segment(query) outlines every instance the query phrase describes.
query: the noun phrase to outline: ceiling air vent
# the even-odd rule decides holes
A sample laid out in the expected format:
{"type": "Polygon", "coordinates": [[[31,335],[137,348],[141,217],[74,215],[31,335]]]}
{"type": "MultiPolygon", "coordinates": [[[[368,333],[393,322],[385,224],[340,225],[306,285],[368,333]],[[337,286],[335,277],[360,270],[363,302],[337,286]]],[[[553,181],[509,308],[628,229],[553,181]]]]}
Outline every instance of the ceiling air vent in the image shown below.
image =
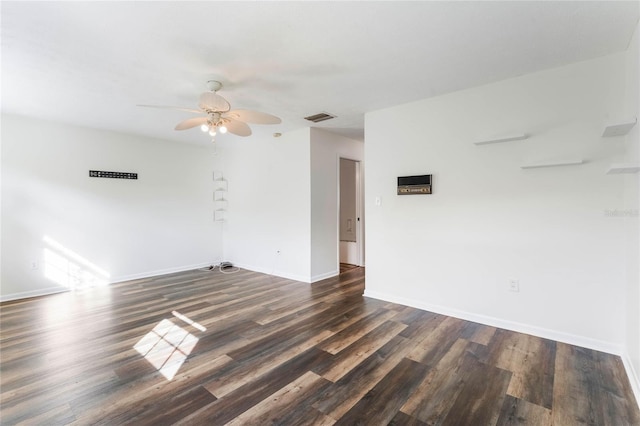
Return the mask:
{"type": "Polygon", "coordinates": [[[316,123],[328,120],[337,117],[334,115],[329,114],[322,112],[324,113],[320,113],[305,117],[304,118],[309,121],[316,123]]]}

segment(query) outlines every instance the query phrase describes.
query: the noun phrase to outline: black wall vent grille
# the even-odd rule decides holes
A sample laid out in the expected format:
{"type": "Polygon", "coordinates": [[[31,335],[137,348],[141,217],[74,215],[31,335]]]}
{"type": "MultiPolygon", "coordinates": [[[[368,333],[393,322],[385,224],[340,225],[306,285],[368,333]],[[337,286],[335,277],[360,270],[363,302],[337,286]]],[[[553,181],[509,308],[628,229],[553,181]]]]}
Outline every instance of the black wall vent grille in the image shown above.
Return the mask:
{"type": "Polygon", "coordinates": [[[304,118],[309,121],[316,123],[328,120],[336,117],[337,116],[333,115],[330,114],[322,112],[324,113],[320,113],[313,115],[305,117],[304,118]]]}
{"type": "Polygon", "coordinates": [[[125,179],[129,179],[138,180],[138,174],[136,173],[124,172],[102,171],[93,170],[89,170],[89,176],[92,177],[102,178],[125,179]]]}

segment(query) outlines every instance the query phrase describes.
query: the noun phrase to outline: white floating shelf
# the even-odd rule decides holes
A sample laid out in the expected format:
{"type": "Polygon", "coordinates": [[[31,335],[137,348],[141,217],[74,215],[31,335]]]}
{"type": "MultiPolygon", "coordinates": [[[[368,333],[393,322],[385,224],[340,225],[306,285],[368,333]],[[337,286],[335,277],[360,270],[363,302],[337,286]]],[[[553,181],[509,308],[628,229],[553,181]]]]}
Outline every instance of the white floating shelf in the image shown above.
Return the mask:
{"type": "Polygon", "coordinates": [[[622,122],[608,124],[606,125],[602,134],[602,137],[613,137],[625,135],[635,126],[637,122],[637,117],[632,119],[626,120],[622,122]]]}
{"type": "Polygon", "coordinates": [[[514,134],[498,138],[490,139],[474,142],[475,145],[485,145],[490,144],[507,142],[512,141],[523,140],[528,138],[528,134],[520,133],[518,134],[514,134]]]}
{"type": "Polygon", "coordinates": [[[606,174],[627,174],[636,173],[640,172],[640,164],[626,163],[619,163],[617,164],[612,164],[608,170],[606,174]]]}
{"type": "Polygon", "coordinates": [[[527,164],[519,166],[523,169],[540,168],[553,167],[562,166],[579,165],[585,163],[581,158],[576,160],[563,160],[551,162],[537,163],[527,164]]]}

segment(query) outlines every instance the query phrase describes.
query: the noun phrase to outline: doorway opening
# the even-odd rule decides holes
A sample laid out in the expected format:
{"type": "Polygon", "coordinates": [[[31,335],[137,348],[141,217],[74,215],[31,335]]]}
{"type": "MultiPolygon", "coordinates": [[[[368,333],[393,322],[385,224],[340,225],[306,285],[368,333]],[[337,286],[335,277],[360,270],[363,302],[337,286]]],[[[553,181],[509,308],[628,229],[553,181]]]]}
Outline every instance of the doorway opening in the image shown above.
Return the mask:
{"type": "Polygon", "coordinates": [[[343,158],[339,158],[339,210],[338,214],[339,222],[338,230],[339,234],[339,253],[340,273],[359,266],[363,266],[363,224],[361,194],[361,165],[360,161],[343,158]]]}

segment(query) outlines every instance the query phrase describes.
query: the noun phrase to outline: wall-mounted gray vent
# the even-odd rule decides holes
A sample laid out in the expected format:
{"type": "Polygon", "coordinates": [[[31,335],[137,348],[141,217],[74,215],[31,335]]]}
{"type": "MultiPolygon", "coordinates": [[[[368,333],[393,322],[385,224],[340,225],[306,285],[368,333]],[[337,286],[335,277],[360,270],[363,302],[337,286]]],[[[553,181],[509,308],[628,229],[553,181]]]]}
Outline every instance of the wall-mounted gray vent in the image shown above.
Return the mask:
{"type": "Polygon", "coordinates": [[[316,123],[328,120],[337,117],[334,115],[329,114],[322,112],[324,113],[320,113],[305,117],[304,118],[309,121],[316,123]]]}

